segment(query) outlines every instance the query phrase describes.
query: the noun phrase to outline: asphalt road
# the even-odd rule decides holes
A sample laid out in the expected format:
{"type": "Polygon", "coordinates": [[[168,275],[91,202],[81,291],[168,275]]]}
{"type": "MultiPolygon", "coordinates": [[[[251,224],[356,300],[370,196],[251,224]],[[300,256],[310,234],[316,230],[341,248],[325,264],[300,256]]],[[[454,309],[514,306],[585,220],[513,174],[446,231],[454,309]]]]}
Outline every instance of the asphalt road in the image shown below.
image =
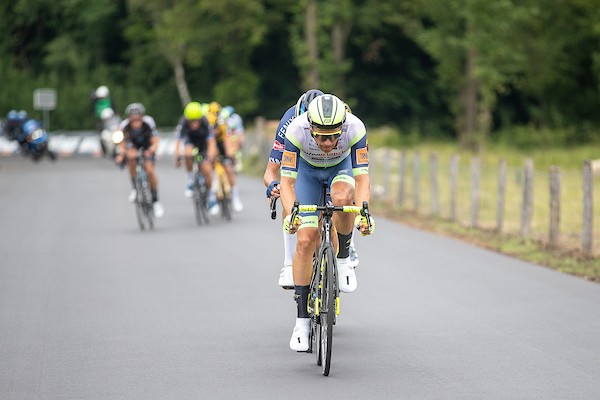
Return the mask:
{"type": "Polygon", "coordinates": [[[269,217],[260,180],[242,176],[239,186],[246,209],[229,223],[214,217],[209,227],[196,227],[190,201],[183,196],[185,175],[165,161],[158,162],[161,196],[166,212],[153,232],[138,231],[133,206],[126,201],[130,185],[126,174],[103,159],[78,157],[36,164],[19,157],[0,158],[0,399],[275,399],[305,396],[320,398],[363,399],[594,399],[600,398],[600,285],[378,218],[375,236],[356,239],[360,260],[357,292],[342,295],[340,316],[334,334],[331,376],[323,378],[312,354],[294,353],[287,347],[296,312],[291,293],[276,286],[282,259],[281,227],[269,217]]]}

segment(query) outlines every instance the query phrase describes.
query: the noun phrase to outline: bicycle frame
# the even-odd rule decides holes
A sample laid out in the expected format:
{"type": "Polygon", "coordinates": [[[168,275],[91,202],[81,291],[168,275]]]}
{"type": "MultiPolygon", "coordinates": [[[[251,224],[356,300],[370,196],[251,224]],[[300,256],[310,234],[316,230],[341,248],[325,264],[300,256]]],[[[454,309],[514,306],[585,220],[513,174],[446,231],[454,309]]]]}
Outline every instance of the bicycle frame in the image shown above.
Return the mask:
{"type": "Polygon", "coordinates": [[[214,168],[217,178],[216,196],[218,201],[220,205],[221,211],[222,216],[227,220],[231,220],[231,185],[227,175],[227,171],[225,169],[220,157],[215,160],[214,168]]]}
{"type": "Polygon", "coordinates": [[[152,197],[150,189],[150,185],[145,167],[145,164],[147,160],[142,149],[138,149],[136,160],[136,171],[135,184],[137,193],[135,202],[136,210],[136,214],[140,230],[145,230],[146,228],[153,229],[154,224],[153,217],[153,210],[152,197]]]}
{"type": "Polygon", "coordinates": [[[368,209],[368,202],[363,202],[363,207],[353,206],[336,206],[327,203],[327,192],[328,186],[327,182],[323,182],[322,191],[322,205],[300,205],[297,200],[293,206],[290,220],[294,222],[299,212],[320,212],[321,235],[319,248],[316,253],[313,265],[313,272],[309,290],[308,309],[311,320],[311,338],[308,352],[312,352],[313,340],[317,347],[317,365],[322,366],[323,375],[328,376],[330,370],[333,327],[337,315],[339,315],[340,307],[336,254],[331,237],[334,212],[340,212],[359,213],[367,218],[369,225],[370,221],[368,209]]]}
{"type": "Polygon", "coordinates": [[[208,197],[209,195],[204,176],[201,170],[201,165],[204,160],[203,155],[198,152],[196,147],[192,157],[194,176],[193,194],[192,198],[194,202],[194,206],[196,221],[198,225],[207,224],[209,223],[208,214],[208,197]]]}

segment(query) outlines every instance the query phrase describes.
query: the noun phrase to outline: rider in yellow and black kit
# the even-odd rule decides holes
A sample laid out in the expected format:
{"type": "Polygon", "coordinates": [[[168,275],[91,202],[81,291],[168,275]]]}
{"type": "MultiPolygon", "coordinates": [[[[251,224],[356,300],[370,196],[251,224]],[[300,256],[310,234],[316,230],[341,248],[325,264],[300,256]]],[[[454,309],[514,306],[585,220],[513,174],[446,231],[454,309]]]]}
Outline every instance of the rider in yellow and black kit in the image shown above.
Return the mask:
{"type": "Polygon", "coordinates": [[[239,212],[243,210],[243,205],[240,199],[237,183],[237,178],[233,166],[234,161],[233,152],[233,148],[227,133],[227,126],[225,122],[219,115],[221,108],[220,104],[214,101],[209,104],[206,116],[216,141],[219,154],[222,158],[222,162],[225,169],[232,188],[232,205],[234,211],[239,212]]]}

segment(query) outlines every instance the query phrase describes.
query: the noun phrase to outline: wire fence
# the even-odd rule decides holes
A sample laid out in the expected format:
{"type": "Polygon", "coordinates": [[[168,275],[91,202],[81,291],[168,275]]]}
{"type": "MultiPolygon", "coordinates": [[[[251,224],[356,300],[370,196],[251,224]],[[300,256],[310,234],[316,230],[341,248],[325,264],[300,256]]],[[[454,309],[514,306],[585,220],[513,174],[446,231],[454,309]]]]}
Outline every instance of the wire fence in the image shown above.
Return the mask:
{"type": "MultiPolygon", "coordinates": [[[[403,151],[386,148],[369,148],[370,174],[373,200],[379,201],[391,212],[411,211],[421,215],[439,217],[463,225],[531,239],[567,250],[581,251],[585,256],[600,257],[600,207],[594,207],[594,199],[600,199],[600,185],[597,181],[600,174],[600,162],[586,161],[580,170],[564,170],[557,166],[544,171],[536,169],[532,160],[526,160],[522,166],[509,166],[503,159],[498,163],[491,163],[484,158],[403,151]]],[[[253,157],[264,167],[272,145],[276,124],[257,119],[254,132],[247,136],[245,151],[248,156],[253,157]]]]}
{"type": "Polygon", "coordinates": [[[564,170],[554,166],[547,171],[536,170],[532,160],[526,160],[522,167],[507,166],[504,160],[495,165],[477,157],[439,156],[435,153],[425,154],[381,148],[376,149],[370,148],[370,173],[373,196],[395,210],[409,210],[420,214],[444,218],[466,226],[487,229],[537,240],[549,245],[582,251],[587,256],[600,256],[600,210],[593,207],[595,199],[600,198],[600,185],[594,184],[598,179],[594,162],[586,161],[580,171],[564,170]]]}

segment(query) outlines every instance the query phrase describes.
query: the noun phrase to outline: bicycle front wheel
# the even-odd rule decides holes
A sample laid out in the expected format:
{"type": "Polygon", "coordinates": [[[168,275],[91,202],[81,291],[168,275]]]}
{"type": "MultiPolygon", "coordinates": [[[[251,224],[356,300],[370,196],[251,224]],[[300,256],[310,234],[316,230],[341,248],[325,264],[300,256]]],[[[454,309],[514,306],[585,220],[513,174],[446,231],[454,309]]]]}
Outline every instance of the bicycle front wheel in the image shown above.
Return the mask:
{"type": "Polygon", "coordinates": [[[208,198],[208,192],[205,186],[199,182],[198,177],[196,177],[194,187],[194,193],[193,197],[194,201],[194,206],[196,221],[199,226],[204,224],[208,224],[207,206],[208,198]]]}
{"type": "Polygon", "coordinates": [[[135,185],[137,193],[135,203],[136,215],[139,227],[142,232],[146,229],[146,221],[144,205],[144,196],[143,194],[144,188],[140,179],[138,175],[135,180],[135,185]]]}
{"type": "Polygon", "coordinates": [[[330,246],[326,246],[321,255],[321,266],[320,270],[321,278],[321,290],[319,302],[321,307],[320,312],[320,349],[323,375],[328,376],[330,371],[332,351],[333,331],[333,327],[335,322],[336,304],[335,277],[336,259],[334,249],[330,246]]]}

